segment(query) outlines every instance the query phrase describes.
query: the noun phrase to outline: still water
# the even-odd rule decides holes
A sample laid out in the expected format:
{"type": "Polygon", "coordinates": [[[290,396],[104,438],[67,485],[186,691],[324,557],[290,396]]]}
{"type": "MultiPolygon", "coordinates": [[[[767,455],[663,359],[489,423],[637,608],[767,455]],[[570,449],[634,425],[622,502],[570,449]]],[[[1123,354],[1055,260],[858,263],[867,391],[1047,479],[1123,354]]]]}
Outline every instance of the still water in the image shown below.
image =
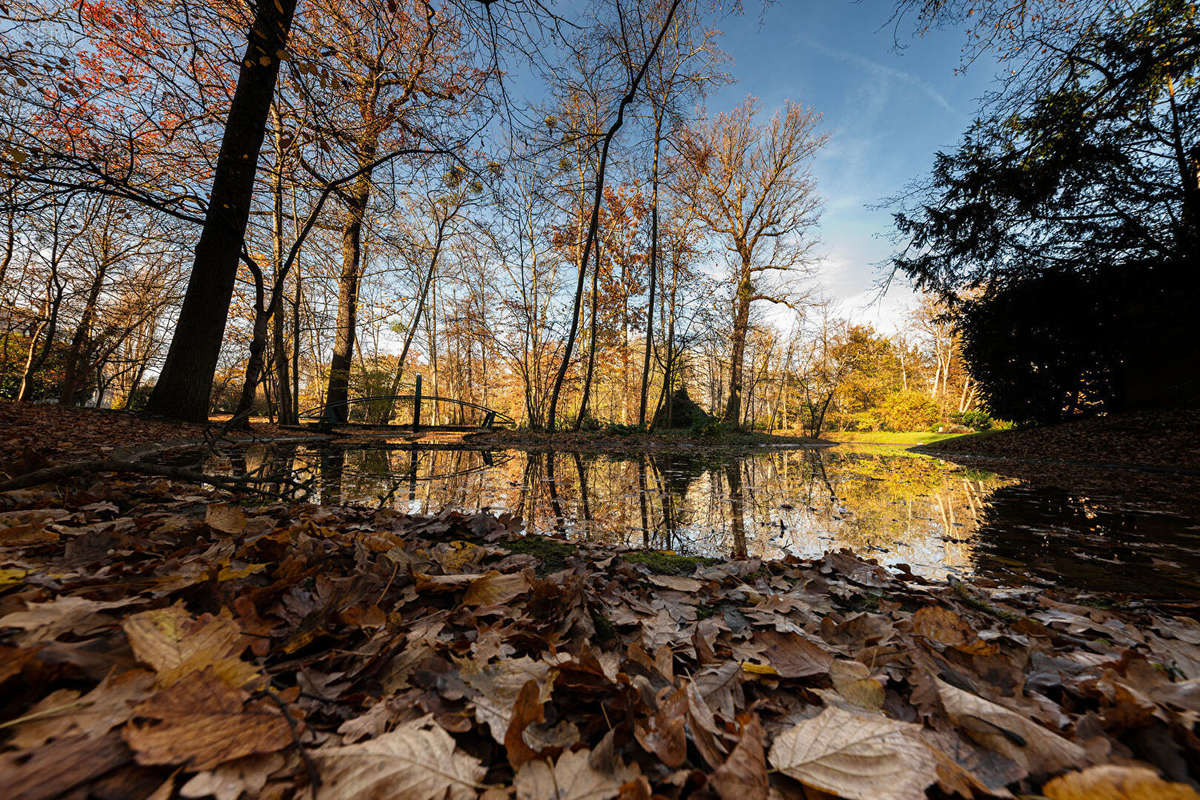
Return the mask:
{"type": "Polygon", "coordinates": [[[426,514],[448,508],[520,515],[528,533],[547,533],[575,539],[717,557],[817,557],[828,550],[846,547],[889,566],[903,564],[928,578],[981,575],[1009,583],[1057,585],[1166,598],[1200,597],[1200,522],[1130,501],[1033,488],[1015,480],[893,448],[772,450],[734,459],[663,453],[636,455],[421,449],[406,443],[381,441],[368,443],[258,446],[208,463],[207,470],[291,476],[309,485],[313,502],[356,503],[426,514]]]}

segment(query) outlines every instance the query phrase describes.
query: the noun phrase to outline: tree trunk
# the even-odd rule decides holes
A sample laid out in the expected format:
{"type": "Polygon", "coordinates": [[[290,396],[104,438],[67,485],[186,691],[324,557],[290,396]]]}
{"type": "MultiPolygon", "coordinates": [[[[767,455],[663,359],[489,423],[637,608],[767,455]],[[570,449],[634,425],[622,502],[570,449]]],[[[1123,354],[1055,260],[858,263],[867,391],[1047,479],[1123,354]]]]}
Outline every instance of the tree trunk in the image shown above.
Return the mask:
{"type": "Polygon", "coordinates": [[[598,278],[600,266],[601,250],[599,241],[596,245],[596,256],[593,260],[593,265],[591,293],[591,330],[589,348],[588,363],[582,390],[581,403],[574,427],[577,431],[581,428],[587,411],[594,371],[598,325],[597,313],[598,309],[598,278]]]}
{"type": "Polygon", "coordinates": [[[659,210],[658,199],[659,177],[659,154],[661,135],[662,116],[660,112],[656,117],[652,166],[651,229],[648,298],[643,364],[641,380],[638,420],[638,428],[646,428],[646,410],[650,375],[651,355],[653,347],[653,326],[657,283],[658,261],[658,237],[659,210]]]}
{"type": "Polygon", "coordinates": [[[370,180],[369,173],[360,177],[347,201],[347,207],[342,240],[343,267],[338,283],[338,308],[335,339],[327,385],[324,420],[335,423],[345,423],[348,418],[348,384],[355,344],[358,294],[361,274],[362,226],[369,194],[370,180]]]}
{"type": "MultiPolygon", "coordinates": [[[[35,363],[35,356],[39,339],[49,320],[45,315],[38,323],[30,340],[16,400],[22,402],[28,400],[32,389],[32,375],[36,368],[35,363]]],[[[46,298],[41,314],[46,315],[49,308],[49,297],[46,298]]]]}
{"type": "MultiPolygon", "coordinates": [[[[283,237],[284,212],[283,205],[283,140],[281,115],[276,104],[273,112],[274,126],[274,139],[277,161],[272,190],[272,246],[276,280],[273,289],[273,299],[284,296],[283,273],[284,256],[283,237]]],[[[297,423],[294,414],[282,302],[277,301],[272,308],[273,332],[273,350],[279,423],[284,425],[297,423]]]]}
{"type": "Polygon", "coordinates": [[[273,0],[258,3],[241,64],[237,87],[230,106],[205,217],[187,289],[167,357],[147,407],[150,413],[193,422],[207,421],[212,383],[219,355],[250,209],[255,174],[277,79],[280,53],[285,50],[297,0],[273,0]]]}
{"type": "Polygon", "coordinates": [[[60,394],[60,403],[67,405],[75,405],[83,370],[89,365],[82,363],[84,359],[83,347],[90,336],[91,327],[95,316],[95,311],[109,264],[108,253],[104,252],[97,268],[97,273],[90,288],[82,315],[73,335],[68,351],[60,394]]]}
{"type": "Polygon", "coordinates": [[[731,360],[729,393],[723,421],[737,425],[741,415],[741,409],[745,347],[749,324],[749,313],[751,302],[750,264],[748,259],[743,258],[742,268],[735,299],[734,315],[731,348],[731,360]]]}

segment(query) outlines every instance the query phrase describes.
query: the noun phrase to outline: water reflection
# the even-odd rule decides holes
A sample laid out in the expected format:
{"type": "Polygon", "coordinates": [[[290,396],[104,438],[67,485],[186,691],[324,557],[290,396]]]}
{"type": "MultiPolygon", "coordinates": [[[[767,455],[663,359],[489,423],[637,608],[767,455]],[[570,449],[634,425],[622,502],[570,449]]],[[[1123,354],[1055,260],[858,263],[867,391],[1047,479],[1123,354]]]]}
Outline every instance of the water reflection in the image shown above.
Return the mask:
{"type": "Polygon", "coordinates": [[[289,474],[310,483],[316,503],[369,503],[423,514],[444,509],[507,511],[522,517],[528,531],[608,543],[719,557],[818,557],[829,549],[847,547],[889,565],[904,563],[927,577],[975,573],[1024,582],[1046,581],[1093,589],[1176,596],[1200,595],[1200,525],[1172,515],[1095,498],[1032,489],[1012,479],[961,468],[933,458],[895,450],[794,450],[766,452],[743,458],[702,458],[691,454],[659,453],[617,457],[578,453],[418,449],[405,443],[379,442],[367,444],[253,447],[207,467],[230,473],[289,474]]]}

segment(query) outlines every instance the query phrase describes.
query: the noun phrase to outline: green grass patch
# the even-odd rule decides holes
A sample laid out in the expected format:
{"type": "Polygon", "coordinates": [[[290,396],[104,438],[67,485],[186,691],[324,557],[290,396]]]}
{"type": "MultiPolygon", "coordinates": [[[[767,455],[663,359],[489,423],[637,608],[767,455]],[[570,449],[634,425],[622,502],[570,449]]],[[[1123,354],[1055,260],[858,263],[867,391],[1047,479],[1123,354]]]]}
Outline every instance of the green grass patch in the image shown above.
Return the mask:
{"type": "Polygon", "coordinates": [[[548,573],[559,571],[567,566],[567,559],[575,553],[577,548],[574,544],[537,535],[531,535],[505,542],[499,544],[511,552],[530,555],[538,559],[541,563],[541,572],[548,573]]]}
{"type": "Polygon", "coordinates": [[[687,556],[665,551],[640,551],[620,555],[627,562],[644,565],[654,573],[682,576],[690,576],[698,566],[707,566],[720,563],[719,559],[695,556],[687,556]]]}
{"type": "Polygon", "coordinates": [[[969,434],[954,433],[914,432],[856,431],[852,432],[829,432],[823,434],[823,438],[836,442],[904,445],[909,446],[932,443],[960,437],[969,434]]]}

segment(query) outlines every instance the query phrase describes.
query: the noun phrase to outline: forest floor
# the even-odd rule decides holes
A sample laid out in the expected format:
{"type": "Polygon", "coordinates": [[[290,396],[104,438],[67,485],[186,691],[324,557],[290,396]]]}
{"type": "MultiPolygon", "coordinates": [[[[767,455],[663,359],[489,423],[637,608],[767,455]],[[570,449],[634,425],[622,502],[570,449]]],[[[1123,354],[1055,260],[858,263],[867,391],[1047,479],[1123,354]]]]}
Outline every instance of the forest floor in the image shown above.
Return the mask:
{"type": "Polygon", "coordinates": [[[1054,425],[959,436],[912,449],[951,461],[1069,490],[1098,492],[1171,505],[1193,515],[1200,510],[1200,409],[1117,414],[1054,425]]]}
{"type": "Polygon", "coordinates": [[[238,798],[568,800],[879,798],[1044,796],[1056,800],[1096,797],[1200,798],[1200,607],[1185,601],[1152,607],[1126,598],[1000,587],[985,581],[936,583],[837,551],[817,560],[723,562],[520,535],[515,518],[444,513],[435,516],[269,501],[157,477],[96,474],[0,493],[0,782],[7,798],[238,798]]]}
{"type": "Polygon", "coordinates": [[[228,418],[219,418],[207,425],[149,419],[124,411],[19,403],[0,400],[0,481],[41,468],[92,459],[130,457],[145,449],[162,449],[175,445],[183,446],[222,438],[228,441],[290,438],[314,436],[311,432],[283,428],[255,420],[250,431],[224,430],[228,418]]]}

